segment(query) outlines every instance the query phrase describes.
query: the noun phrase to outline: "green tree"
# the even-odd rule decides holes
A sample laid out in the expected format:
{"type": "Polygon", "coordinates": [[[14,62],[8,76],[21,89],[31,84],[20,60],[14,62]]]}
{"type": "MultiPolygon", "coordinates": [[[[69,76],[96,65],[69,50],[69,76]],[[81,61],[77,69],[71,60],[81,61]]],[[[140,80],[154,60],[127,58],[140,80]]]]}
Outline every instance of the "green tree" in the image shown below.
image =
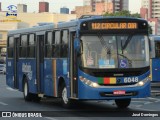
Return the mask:
{"type": "Polygon", "coordinates": [[[109,13],[107,12],[103,15],[106,16],[123,16],[130,17],[131,16],[130,11],[124,10],[121,11],[113,13],[109,13]]]}
{"type": "Polygon", "coordinates": [[[135,14],[131,14],[131,16],[137,18],[141,18],[140,14],[138,13],[133,13],[135,14]]]}
{"type": "Polygon", "coordinates": [[[148,29],[148,33],[151,34],[152,34],[153,31],[151,26],[149,24],[148,29]]]}

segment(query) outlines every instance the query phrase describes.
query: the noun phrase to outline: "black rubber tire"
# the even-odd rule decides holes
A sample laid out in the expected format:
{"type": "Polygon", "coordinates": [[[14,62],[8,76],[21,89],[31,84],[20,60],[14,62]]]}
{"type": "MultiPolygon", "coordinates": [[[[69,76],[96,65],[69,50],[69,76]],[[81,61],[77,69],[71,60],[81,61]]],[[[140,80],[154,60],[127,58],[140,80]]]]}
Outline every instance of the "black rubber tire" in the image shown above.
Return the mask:
{"type": "Polygon", "coordinates": [[[73,100],[72,100],[68,98],[67,97],[67,89],[65,84],[62,84],[60,91],[60,93],[61,103],[64,108],[72,108],[73,106],[73,100]]]}
{"type": "Polygon", "coordinates": [[[131,99],[116,99],[115,102],[118,108],[126,108],[130,105],[131,99]]]}

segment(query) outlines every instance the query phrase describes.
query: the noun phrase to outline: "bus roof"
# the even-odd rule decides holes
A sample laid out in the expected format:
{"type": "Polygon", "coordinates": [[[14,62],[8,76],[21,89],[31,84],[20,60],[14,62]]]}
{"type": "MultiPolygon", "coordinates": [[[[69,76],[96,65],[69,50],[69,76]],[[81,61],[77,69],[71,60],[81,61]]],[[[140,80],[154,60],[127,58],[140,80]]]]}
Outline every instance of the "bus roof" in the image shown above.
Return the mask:
{"type": "Polygon", "coordinates": [[[25,28],[14,30],[12,30],[8,31],[8,35],[14,34],[27,33],[35,32],[39,31],[48,30],[53,30],[54,27],[55,29],[55,24],[51,23],[53,24],[50,23],[48,24],[39,24],[39,26],[34,26],[30,28],[25,28]]]}
{"type": "Polygon", "coordinates": [[[97,20],[104,19],[121,19],[136,20],[142,20],[147,21],[145,20],[140,18],[126,17],[117,17],[109,16],[105,17],[101,16],[97,16],[95,17],[81,18],[79,19],[71,20],[67,22],[60,22],[57,24],[52,23],[44,24],[37,26],[29,28],[20,29],[14,30],[9,31],[8,34],[8,35],[15,34],[26,33],[30,33],[39,31],[48,30],[53,30],[54,28],[58,28],[62,29],[60,28],[76,27],[80,25],[80,23],[87,21],[97,20]]]}

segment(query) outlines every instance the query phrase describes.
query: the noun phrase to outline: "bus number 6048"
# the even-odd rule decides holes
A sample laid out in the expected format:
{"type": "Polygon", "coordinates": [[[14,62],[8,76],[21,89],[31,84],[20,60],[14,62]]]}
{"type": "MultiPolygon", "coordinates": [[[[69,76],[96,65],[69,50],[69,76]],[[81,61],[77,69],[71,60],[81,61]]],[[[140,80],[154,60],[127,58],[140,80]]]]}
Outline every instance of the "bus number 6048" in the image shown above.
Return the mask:
{"type": "Polygon", "coordinates": [[[138,82],[138,77],[126,77],[128,78],[124,78],[124,83],[125,83],[138,82]]]}

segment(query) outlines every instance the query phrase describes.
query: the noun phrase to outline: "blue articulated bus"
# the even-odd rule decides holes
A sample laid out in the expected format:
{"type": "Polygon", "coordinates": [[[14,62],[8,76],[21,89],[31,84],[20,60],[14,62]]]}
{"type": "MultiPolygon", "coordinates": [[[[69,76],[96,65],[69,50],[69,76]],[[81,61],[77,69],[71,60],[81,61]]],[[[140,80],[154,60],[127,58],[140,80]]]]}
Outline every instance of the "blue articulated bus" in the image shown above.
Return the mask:
{"type": "Polygon", "coordinates": [[[31,28],[22,29],[10,31],[8,32],[7,55],[7,59],[6,66],[7,70],[6,75],[6,79],[7,85],[24,93],[24,99],[27,101],[34,100],[39,101],[41,97],[60,97],[64,107],[70,107],[74,101],[83,100],[115,100],[117,107],[124,108],[128,107],[132,98],[144,98],[150,96],[150,79],[148,78],[150,66],[148,28],[148,22],[142,19],[119,17],[92,17],[90,18],[74,20],[67,22],[63,22],[56,24],[48,24],[31,28]]]}
{"type": "Polygon", "coordinates": [[[150,75],[152,83],[159,83],[160,81],[160,73],[159,75],[160,71],[160,36],[152,35],[150,35],[151,50],[151,60],[150,58],[151,62],[150,61],[151,65],[150,68],[151,72],[150,73],[152,74],[150,75]]]}

